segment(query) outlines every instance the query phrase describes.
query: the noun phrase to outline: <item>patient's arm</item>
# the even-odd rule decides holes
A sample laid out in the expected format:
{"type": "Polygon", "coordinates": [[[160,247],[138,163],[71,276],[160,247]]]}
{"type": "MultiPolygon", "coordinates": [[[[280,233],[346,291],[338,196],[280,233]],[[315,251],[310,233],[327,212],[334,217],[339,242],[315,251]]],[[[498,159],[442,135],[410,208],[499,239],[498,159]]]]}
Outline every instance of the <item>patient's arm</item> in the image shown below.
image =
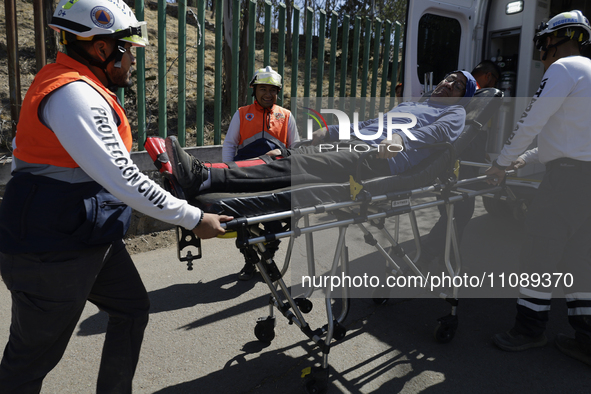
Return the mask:
{"type": "Polygon", "coordinates": [[[265,155],[272,157],[279,156],[282,154],[280,149],[274,149],[265,153],[265,155]]]}
{"type": "Polygon", "coordinates": [[[394,133],[391,140],[382,140],[379,145],[377,157],[381,159],[387,159],[394,158],[399,152],[403,150],[404,145],[402,137],[399,135],[394,133]]]}
{"type": "Polygon", "coordinates": [[[322,128],[317,130],[313,132],[312,139],[312,145],[317,145],[324,141],[326,141],[329,134],[327,128],[322,128]]]}

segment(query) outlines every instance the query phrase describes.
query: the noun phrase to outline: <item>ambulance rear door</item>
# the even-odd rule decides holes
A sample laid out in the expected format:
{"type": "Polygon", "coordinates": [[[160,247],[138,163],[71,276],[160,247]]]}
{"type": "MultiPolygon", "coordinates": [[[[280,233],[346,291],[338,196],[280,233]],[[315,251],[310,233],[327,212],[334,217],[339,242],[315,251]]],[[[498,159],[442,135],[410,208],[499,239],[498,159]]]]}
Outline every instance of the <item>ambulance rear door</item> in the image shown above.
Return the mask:
{"type": "Polygon", "coordinates": [[[477,31],[476,27],[477,11],[487,0],[447,0],[443,1],[425,0],[412,0],[408,2],[407,19],[405,26],[403,95],[406,100],[420,97],[424,92],[428,91],[444,78],[447,73],[458,69],[470,71],[475,64],[476,52],[481,52],[482,31],[477,31]]]}

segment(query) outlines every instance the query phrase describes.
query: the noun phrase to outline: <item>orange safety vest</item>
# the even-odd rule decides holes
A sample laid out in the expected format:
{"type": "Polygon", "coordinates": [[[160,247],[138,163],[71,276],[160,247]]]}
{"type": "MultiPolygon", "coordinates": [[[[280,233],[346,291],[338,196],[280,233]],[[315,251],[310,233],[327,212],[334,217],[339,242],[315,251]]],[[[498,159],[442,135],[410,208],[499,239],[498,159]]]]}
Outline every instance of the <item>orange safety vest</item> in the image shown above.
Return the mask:
{"type": "Polygon", "coordinates": [[[75,168],[79,167],[63,147],[54,133],[41,122],[38,116],[39,107],[43,99],[49,94],[59,88],[71,82],[82,80],[87,83],[100,93],[115,111],[120,120],[118,131],[128,151],[131,151],[132,141],[131,129],[124,110],[119,103],[116,95],[106,88],[90,70],[84,65],[63,53],[58,53],[56,63],[46,65],[36,76],[24,99],[17,127],[16,140],[16,148],[13,153],[15,157],[28,163],[45,164],[70,168],[75,168]]]}
{"type": "Polygon", "coordinates": [[[238,150],[258,139],[271,136],[280,141],[285,146],[287,146],[288,130],[289,117],[291,116],[291,112],[281,106],[275,105],[269,109],[264,109],[256,100],[253,104],[239,108],[240,122],[240,140],[238,146],[238,150]]]}

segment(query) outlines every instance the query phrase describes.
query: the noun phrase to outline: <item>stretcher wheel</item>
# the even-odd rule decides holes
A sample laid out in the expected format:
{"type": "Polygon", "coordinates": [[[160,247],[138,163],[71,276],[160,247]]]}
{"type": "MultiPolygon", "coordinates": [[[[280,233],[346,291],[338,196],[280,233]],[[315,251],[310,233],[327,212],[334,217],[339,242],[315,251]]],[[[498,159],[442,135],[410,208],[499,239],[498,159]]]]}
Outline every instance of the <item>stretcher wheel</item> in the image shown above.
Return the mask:
{"type": "Polygon", "coordinates": [[[309,381],[305,383],[305,387],[306,393],[311,394],[316,394],[325,393],[327,390],[327,386],[325,385],[321,382],[317,381],[314,379],[310,379],[309,381]]]}
{"type": "Polygon", "coordinates": [[[390,293],[389,294],[389,289],[384,288],[380,288],[378,287],[373,291],[372,298],[373,302],[377,305],[383,305],[387,303],[389,299],[388,297],[390,293]]]}
{"type": "Polygon", "coordinates": [[[302,372],[303,383],[307,394],[317,394],[326,393],[328,388],[329,368],[312,367],[306,367],[302,372]]]}
{"type": "Polygon", "coordinates": [[[254,333],[257,339],[262,342],[266,343],[270,343],[274,339],[275,335],[274,327],[275,323],[275,317],[268,317],[266,318],[262,318],[257,321],[255,326],[254,333]]]}
{"type": "Polygon", "coordinates": [[[438,319],[438,324],[435,329],[434,335],[437,342],[442,343],[448,343],[454,338],[457,328],[458,324],[458,320],[456,315],[448,315],[448,316],[438,319]]]}
{"type": "Polygon", "coordinates": [[[436,341],[440,343],[448,343],[454,338],[455,334],[455,329],[447,325],[443,324],[440,323],[436,328],[434,333],[436,341]]]}
{"type": "Polygon", "coordinates": [[[313,306],[312,302],[310,300],[303,298],[298,298],[294,300],[301,312],[306,314],[310,312],[312,310],[313,306]]]}
{"type": "Polygon", "coordinates": [[[342,325],[336,321],[335,321],[333,333],[333,339],[337,341],[342,339],[346,336],[347,328],[342,325]]]}

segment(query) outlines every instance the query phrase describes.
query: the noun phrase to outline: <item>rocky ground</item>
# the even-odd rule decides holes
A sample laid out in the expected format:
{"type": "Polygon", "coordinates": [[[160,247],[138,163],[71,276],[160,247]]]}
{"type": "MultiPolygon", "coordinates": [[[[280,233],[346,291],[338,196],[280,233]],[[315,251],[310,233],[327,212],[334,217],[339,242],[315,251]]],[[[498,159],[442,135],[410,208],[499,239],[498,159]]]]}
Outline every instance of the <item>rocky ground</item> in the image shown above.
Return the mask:
{"type": "Polygon", "coordinates": [[[141,235],[133,235],[125,238],[125,243],[130,254],[134,254],[146,252],[165,247],[176,245],[176,229],[171,229],[169,230],[159,231],[141,235]]]}

